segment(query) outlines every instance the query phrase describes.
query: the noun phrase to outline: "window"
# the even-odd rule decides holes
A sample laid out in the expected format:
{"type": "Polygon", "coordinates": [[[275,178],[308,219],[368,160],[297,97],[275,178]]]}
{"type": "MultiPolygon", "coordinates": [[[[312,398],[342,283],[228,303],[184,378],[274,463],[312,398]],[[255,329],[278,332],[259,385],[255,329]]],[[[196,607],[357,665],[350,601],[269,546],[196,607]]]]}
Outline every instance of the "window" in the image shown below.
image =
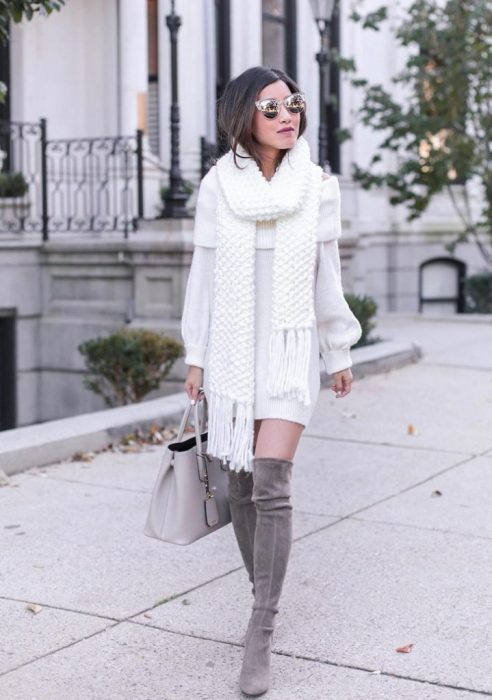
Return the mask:
{"type": "Polygon", "coordinates": [[[216,43],[216,98],[219,99],[222,95],[226,85],[230,79],[230,0],[215,0],[216,43]]]}
{"type": "Polygon", "coordinates": [[[0,430],[10,429],[16,427],[16,361],[15,338],[16,333],[15,328],[15,312],[7,310],[0,309],[0,430]]]}
{"type": "MultiPolygon", "coordinates": [[[[329,69],[329,92],[335,99],[335,105],[329,103],[325,106],[328,132],[328,161],[333,172],[339,174],[340,172],[340,145],[336,133],[340,126],[340,79],[339,70],[335,63],[331,61],[329,69]]],[[[329,46],[340,51],[340,2],[336,2],[330,28],[329,46]]]]}
{"type": "Polygon", "coordinates": [[[424,314],[428,312],[437,314],[462,313],[464,309],[464,281],[466,273],[466,265],[461,261],[450,258],[434,258],[425,262],[420,266],[419,275],[419,311],[424,314]]]}
{"type": "Polygon", "coordinates": [[[272,67],[281,69],[295,79],[297,70],[296,51],[296,24],[295,20],[296,10],[296,0],[263,0],[262,6],[263,10],[262,19],[262,62],[265,67],[272,67]]]}
{"type": "Polygon", "coordinates": [[[6,85],[7,88],[7,92],[4,103],[0,103],[0,119],[10,121],[10,93],[11,89],[10,82],[10,51],[9,42],[5,45],[0,44],[0,81],[6,85]]]}

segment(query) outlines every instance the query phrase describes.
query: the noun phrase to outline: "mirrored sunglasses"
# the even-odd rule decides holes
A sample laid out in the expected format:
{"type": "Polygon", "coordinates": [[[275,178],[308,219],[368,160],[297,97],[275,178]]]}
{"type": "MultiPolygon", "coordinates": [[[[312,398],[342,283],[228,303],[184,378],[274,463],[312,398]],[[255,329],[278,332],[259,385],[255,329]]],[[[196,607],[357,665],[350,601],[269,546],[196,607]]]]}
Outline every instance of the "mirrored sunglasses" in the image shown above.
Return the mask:
{"type": "Polygon", "coordinates": [[[282,100],[278,100],[274,98],[268,98],[256,101],[255,105],[258,110],[262,112],[265,117],[269,119],[274,119],[279,115],[282,103],[290,113],[295,114],[301,113],[305,110],[306,102],[304,93],[295,93],[288,96],[282,100]]]}

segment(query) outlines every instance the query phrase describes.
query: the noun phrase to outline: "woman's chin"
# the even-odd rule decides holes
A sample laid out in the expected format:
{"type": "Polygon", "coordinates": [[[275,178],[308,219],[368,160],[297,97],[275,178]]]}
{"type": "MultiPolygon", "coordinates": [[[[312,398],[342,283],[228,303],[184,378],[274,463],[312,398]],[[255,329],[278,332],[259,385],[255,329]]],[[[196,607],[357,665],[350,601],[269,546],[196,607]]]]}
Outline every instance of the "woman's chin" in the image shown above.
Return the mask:
{"type": "Polygon", "coordinates": [[[284,148],[289,147],[289,144],[294,144],[297,139],[297,134],[294,132],[286,132],[286,133],[278,135],[277,142],[280,148],[284,148]]]}

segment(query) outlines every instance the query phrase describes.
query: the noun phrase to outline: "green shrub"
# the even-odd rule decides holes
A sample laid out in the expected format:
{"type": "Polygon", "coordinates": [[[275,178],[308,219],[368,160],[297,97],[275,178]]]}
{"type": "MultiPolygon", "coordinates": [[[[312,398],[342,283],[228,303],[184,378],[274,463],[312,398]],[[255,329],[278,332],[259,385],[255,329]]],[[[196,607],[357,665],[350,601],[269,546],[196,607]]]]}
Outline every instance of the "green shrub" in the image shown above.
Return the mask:
{"type": "Polygon", "coordinates": [[[21,172],[9,172],[5,173],[0,173],[0,198],[15,197],[21,197],[25,195],[29,188],[29,185],[24,176],[21,172]]]}
{"type": "MultiPolygon", "coordinates": [[[[191,195],[195,189],[193,183],[189,181],[184,181],[184,191],[189,195],[191,195]]],[[[166,196],[169,190],[169,187],[165,186],[161,186],[159,192],[162,203],[165,203],[166,196]]]]}
{"type": "Polygon", "coordinates": [[[465,279],[465,289],[466,311],[472,313],[492,313],[492,271],[485,270],[480,273],[470,276],[465,279]]]}
{"type": "Polygon", "coordinates": [[[78,346],[83,357],[90,376],[83,381],[86,387],[103,398],[107,406],[119,406],[141,401],[151,391],[159,388],[161,382],[167,375],[176,359],[182,355],[184,349],[182,344],[172,338],[144,329],[122,329],[108,336],[89,340],[78,346]]]}
{"type": "Polygon", "coordinates": [[[359,347],[376,342],[379,339],[371,337],[371,333],[377,324],[371,319],[377,313],[377,304],[370,296],[360,296],[347,293],[345,298],[349,306],[361,325],[362,329],[362,336],[354,347],[359,347]]]}

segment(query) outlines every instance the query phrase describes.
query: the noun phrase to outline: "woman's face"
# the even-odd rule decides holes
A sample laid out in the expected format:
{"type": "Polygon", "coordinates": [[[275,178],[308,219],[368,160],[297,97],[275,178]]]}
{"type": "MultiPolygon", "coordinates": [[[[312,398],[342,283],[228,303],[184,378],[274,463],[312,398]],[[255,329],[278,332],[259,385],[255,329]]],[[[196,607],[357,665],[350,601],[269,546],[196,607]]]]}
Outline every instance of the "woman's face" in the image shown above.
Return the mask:
{"type": "MultiPolygon", "coordinates": [[[[279,115],[272,119],[265,117],[263,113],[256,109],[253,119],[253,135],[261,146],[269,148],[279,149],[289,149],[293,147],[298,137],[301,113],[293,114],[288,111],[284,104],[281,104],[279,115]]],[[[278,80],[266,86],[257,96],[257,100],[269,98],[274,98],[280,101],[292,93],[284,81],[278,80]]]]}

